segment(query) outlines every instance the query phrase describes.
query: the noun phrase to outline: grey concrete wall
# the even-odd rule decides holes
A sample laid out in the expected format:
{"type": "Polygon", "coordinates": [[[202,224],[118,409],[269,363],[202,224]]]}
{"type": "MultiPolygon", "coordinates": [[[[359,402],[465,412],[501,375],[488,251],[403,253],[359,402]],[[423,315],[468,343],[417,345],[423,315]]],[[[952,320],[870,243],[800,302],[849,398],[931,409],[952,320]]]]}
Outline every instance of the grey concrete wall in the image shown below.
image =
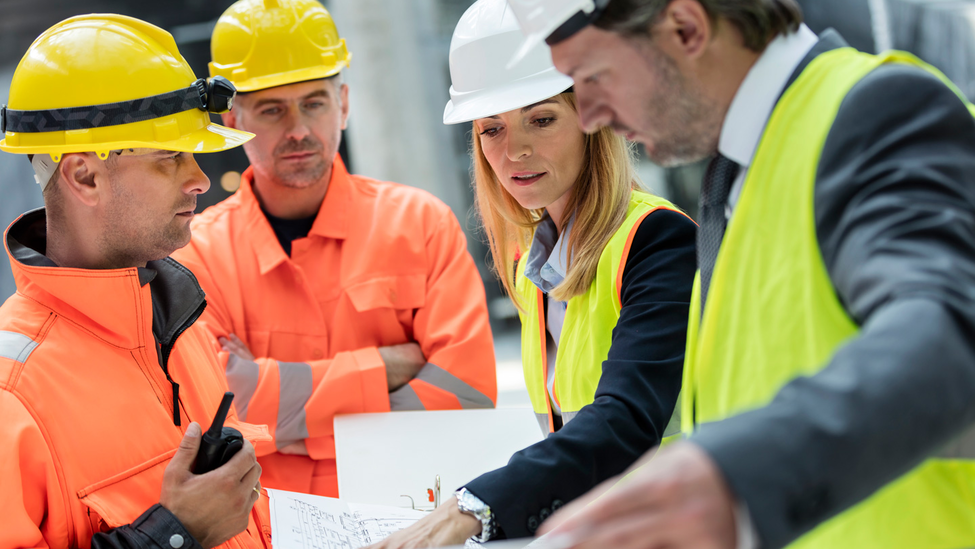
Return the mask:
{"type": "Polygon", "coordinates": [[[479,221],[472,210],[473,196],[470,186],[468,139],[469,125],[444,126],[442,120],[444,107],[449,99],[449,43],[455,24],[471,0],[324,0],[352,54],[351,67],[342,73],[350,88],[350,120],[345,137],[355,173],[421,188],[437,196],[452,209],[468,236],[468,248],[481,274],[494,320],[504,317],[506,298],[501,296],[500,286],[485,261],[488,251],[477,229],[479,221]]]}
{"type": "Polygon", "coordinates": [[[331,0],[326,2],[352,54],[351,67],[344,73],[350,88],[350,120],[347,134],[350,155],[355,161],[357,173],[379,179],[395,181],[430,191],[446,203],[463,222],[470,207],[462,186],[467,184],[466,168],[459,161],[450,129],[442,124],[442,112],[448,99],[447,48],[436,26],[440,8],[435,0],[331,0]]]}
{"type": "MultiPolygon", "coordinates": [[[[25,156],[0,152],[0,224],[4,229],[23,212],[42,206],[43,203],[39,187],[34,182],[32,169],[25,156]]],[[[4,252],[0,258],[0,301],[4,300],[16,291],[7,255],[4,252]]],[[[6,104],[9,92],[9,86],[14,66],[0,67],[0,104],[6,104]]]]}

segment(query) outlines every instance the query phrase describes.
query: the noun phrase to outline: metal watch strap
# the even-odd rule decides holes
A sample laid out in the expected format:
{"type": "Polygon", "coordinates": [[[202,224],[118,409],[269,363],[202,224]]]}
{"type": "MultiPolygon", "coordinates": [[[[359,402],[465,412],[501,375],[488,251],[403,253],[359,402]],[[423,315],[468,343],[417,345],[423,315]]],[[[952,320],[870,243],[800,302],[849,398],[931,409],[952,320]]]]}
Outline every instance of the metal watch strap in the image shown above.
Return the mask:
{"type": "Polygon", "coordinates": [[[481,522],[482,529],[480,534],[470,538],[479,543],[484,543],[492,539],[495,533],[495,518],[493,513],[489,506],[472,493],[465,488],[461,488],[454,493],[458,503],[458,509],[464,513],[473,516],[481,522]]]}

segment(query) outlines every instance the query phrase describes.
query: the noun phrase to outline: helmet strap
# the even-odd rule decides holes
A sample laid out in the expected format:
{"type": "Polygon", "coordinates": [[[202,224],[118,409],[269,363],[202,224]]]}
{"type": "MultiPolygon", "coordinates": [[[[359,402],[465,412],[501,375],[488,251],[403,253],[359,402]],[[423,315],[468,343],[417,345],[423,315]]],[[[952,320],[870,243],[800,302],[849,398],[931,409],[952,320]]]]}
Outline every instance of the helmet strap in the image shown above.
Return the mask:
{"type": "Polygon", "coordinates": [[[545,41],[550,47],[569,38],[587,26],[595,22],[602,14],[609,3],[609,0],[595,0],[593,4],[592,10],[588,12],[584,9],[578,11],[550,34],[545,41]]]}
{"type": "Polygon", "coordinates": [[[48,154],[40,153],[32,155],[31,163],[35,173],[34,177],[35,181],[40,187],[42,194],[60,165],[48,154]]]}
{"type": "Polygon", "coordinates": [[[120,125],[160,118],[189,110],[196,109],[217,113],[225,112],[231,108],[236,90],[230,82],[222,77],[214,77],[209,84],[203,79],[199,79],[187,88],[140,99],[97,105],[44,110],[17,110],[6,107],[0,114],[5,131],[20,133],[41,133],[45,132],[81,130],[120,125]]]}

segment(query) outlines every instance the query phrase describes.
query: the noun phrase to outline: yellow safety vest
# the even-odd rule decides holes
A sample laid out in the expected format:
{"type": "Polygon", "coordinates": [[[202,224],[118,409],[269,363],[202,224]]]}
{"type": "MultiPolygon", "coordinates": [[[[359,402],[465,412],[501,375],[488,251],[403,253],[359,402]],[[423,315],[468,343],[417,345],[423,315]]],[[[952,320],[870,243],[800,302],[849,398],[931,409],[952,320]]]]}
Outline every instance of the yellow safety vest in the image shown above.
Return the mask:
{"type": "MultiPolygon", "coordinates": [[[[875,57],[846,47],[819,55],[785,93],[774,110],[750,168],[743,192],[720,248],[704,312],[700,319],[700,278],[693,291],[684,373],[682,413],[684,433],[690,432],[696,423],[716,421],[769,403],[782,386],[798,376],[811,375],[824,368],[841,345],[860,331],[837,297],[818,246],[813,208],[815,178],[822,149],[842,101],[853,86],[881,64],[894,62],[920,66],[946,80],[940,73],[909,54],[893,51],[875,57]]],[[[955,549],[975,547],[975,456],[955,453],[930,459],[848,511],[828,521],[801,538],[791,547],[878,549],[955,549]]]]}
{"type": "MultiPolygon", "coordinates": [[[[630,246],[642,220],[651,213],[660,209],[680,211],[667,200],[633,190],[624,222],[609,241],[599,259],[596,276],[586,293],[570,299],[567,305],[558,351],[552,397],[561,409],[563,422],[567,423],[585,406],[593,402],[595,393],[612,341],[612,332],[620,316],[622,275],[630,246]]],[[[516,278],[516,289],[525,310],[520,315],[522,326],[522,349],[523,371],[529,395],[541,429],[546,435],[554,430],[551,410],[546,383],[548,376],[543,294],[524,274],[526,262],[524,257],[519,263],[516,278]]],[[[664,434],[668,436],[679,432],[679,407],[664,434]]]]}

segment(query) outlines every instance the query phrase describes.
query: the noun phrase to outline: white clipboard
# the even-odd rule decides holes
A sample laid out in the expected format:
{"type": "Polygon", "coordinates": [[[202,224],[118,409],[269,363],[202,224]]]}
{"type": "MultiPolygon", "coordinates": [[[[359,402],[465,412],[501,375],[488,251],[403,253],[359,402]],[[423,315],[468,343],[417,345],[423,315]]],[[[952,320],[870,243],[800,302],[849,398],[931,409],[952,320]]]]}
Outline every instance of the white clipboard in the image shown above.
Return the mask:
{"type": "Polygon", "coordinates": [[[430,510],[439,502],[436,482],[440,480],[439,493],[445,501],[458,488],[482,474],[505,465],[514,453],[543,439],[531,407],[476,410],[398,412],[342,415],[334,417],[334,429],[339,495],[344,501],[430,510]]]}

